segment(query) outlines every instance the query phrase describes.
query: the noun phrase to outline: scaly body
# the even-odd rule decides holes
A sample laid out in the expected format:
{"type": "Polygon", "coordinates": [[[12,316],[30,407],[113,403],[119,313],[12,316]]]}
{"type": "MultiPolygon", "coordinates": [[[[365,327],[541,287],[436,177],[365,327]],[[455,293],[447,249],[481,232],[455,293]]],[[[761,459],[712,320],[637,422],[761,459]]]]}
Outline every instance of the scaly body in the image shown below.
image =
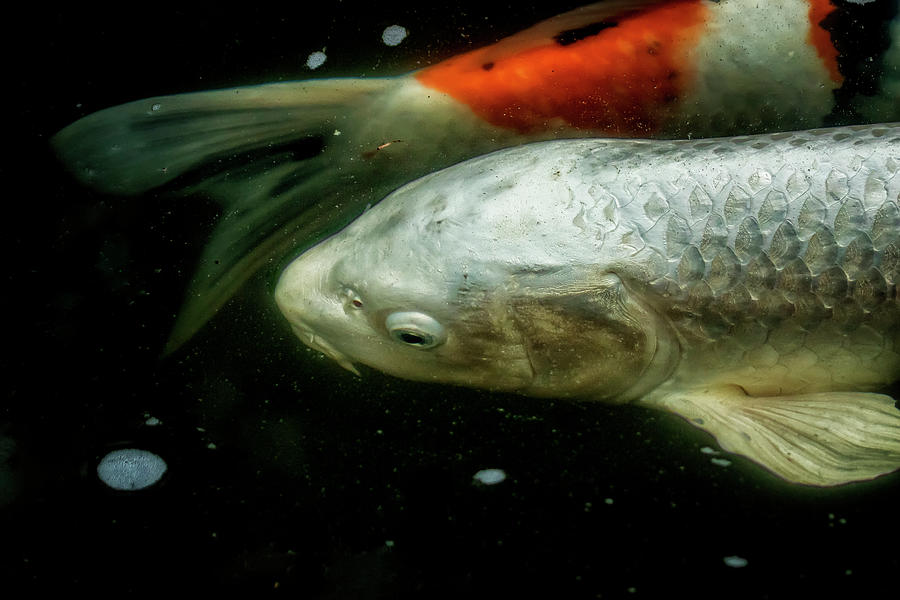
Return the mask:
{"type": "Polygon", "coordinates": [[[280,307],[302,340],[350,368],[357,361],[399,376],[537,395],[640,403],[674,411],[714,434],[724,448],[746,455],[791,481],[824,485],[868,478],[900,467],[900,414],[889,397],[874,393],[900,376],[900,309],[896,290],[900,271],[900,125],[883,125],[692,141],[566,140],[526,145],[470,160],[402,187],[340,233],[303,254],[284,271],[276,295],[280,307]]]}

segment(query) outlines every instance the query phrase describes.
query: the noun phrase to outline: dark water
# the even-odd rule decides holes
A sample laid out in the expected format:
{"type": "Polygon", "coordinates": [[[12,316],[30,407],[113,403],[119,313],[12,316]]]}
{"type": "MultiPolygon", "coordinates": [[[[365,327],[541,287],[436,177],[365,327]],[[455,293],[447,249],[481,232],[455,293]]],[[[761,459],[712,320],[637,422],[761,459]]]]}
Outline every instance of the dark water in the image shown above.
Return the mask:
{"type": "Polygon", "coordinates": [[[474,597],[551,592],[557,597],[658,597],[674,595],[776,598],[795,593],[857,593],[897,584],[900,475],[833,490],[786,485],[739,458],[718,467],[700,449],[712,441],[672,416],[638,410],[538,400],[403,382],[368,371],[360,380],[295,342],[270,300],[275,273],[262,273],[181,353],[163,360],[159,356],[195,261],[216,216],[216,207],[199,198],[106,199],[76,186],[58,167],[46,147],[47,137],[69,122],[96,109],[145,96],[308,76],[306,55],[325,46],[330,60],[315,75],[397,74],[497,38],[579,3],[460,3],[453,10],[397,3],[336,2],[326,8],[178,10],[148,4],[117,12],[69,10],[12,14],[8,27],[27,34],[8,50],[6,147],[16,154],[0,166],[4,183],[5,397],[0,414],[0,452],[5,458],[0,500],[0,593],[20,588],[124,592],[148,589],[273,590],[298,598],[474,597]],[[170,471],[156,489],[132,495],[112,493],[96,480],[95,464],[108,450],[133,445],[163,455],[170,471]],[[382,46],[379,33],[394,22],[406,26],[412,34],[398,49],[382,46]],[[478,469],[503,468],[507,480],[490,488],[472,483],[478,469]],[[741,569],[725,564],[733,555],[747,560],[741,569]]]}

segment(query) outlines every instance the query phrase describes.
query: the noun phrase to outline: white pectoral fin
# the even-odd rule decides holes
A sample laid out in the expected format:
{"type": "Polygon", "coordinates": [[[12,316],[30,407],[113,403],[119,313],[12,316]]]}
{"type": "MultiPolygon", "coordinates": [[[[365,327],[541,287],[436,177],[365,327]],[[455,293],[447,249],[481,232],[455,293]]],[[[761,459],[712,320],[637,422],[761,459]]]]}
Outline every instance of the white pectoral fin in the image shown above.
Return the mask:
{"type": "Polygon", "coordinates": [[[720,386],[669,393],[648,402],[676,413],[714,436],[723,449],[742,455],[758,463],[788,481],[809,485],[828,486],[870,479],[900,469],[900,413],[890,396],[860,392],[827,392],[797,395],[757,397],[748,395],[737,386],[720,386]]]}

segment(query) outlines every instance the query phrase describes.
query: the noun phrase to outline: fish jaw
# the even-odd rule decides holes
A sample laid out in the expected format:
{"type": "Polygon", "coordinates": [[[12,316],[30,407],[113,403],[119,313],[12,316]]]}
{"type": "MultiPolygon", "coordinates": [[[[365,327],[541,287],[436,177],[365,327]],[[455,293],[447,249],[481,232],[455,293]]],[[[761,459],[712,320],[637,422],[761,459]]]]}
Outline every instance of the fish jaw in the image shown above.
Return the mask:
{"type": "Polygon", "coordinates": [[[317,336],[313,329],[301,322],[296,322],[291,325],[292,330],[298,338],[311,348],[322,353],[336,362],[343,368],[358,376],[362,376],[356,368],[354,364],[346,356],[336,349],[323,338],[321,336],[317,336]]]}

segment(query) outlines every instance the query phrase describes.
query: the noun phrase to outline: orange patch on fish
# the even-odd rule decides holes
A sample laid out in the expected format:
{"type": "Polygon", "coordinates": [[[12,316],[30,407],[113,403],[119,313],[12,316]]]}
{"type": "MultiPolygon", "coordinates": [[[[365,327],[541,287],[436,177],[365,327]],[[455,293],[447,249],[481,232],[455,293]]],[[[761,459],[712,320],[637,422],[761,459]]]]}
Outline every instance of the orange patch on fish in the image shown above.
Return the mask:
{"type": "Polygon", "coordinates": [[[815,49],[827,70],[832,81],[839,83],[843,80],[837,61],[838,52],[832,42],[830,34],[820,24],[836,7],[828,0],[809,0],[810,5],[809,12],[810,30],[808,36],[808,41],[815,49]]]}
{"type": "Polygon", "coordinates": [[[699,0],[678,0],[666,4],[631,11],[576,29],[559,33],[553,38],[536,40],[534,45],[504,56],[495,56],[491,46],[466,53],[420,71],[416,76],[423,85],[445,93],[466,104],[479,116],[492,124],[525,133],[546,129],[563,124],[608,135],[631,136],[653,135],[664,124],[666,116],[692,82],[693,70],[690,54],[703,32],[703,26],[708,17],[708,8],[699,0]]]}

